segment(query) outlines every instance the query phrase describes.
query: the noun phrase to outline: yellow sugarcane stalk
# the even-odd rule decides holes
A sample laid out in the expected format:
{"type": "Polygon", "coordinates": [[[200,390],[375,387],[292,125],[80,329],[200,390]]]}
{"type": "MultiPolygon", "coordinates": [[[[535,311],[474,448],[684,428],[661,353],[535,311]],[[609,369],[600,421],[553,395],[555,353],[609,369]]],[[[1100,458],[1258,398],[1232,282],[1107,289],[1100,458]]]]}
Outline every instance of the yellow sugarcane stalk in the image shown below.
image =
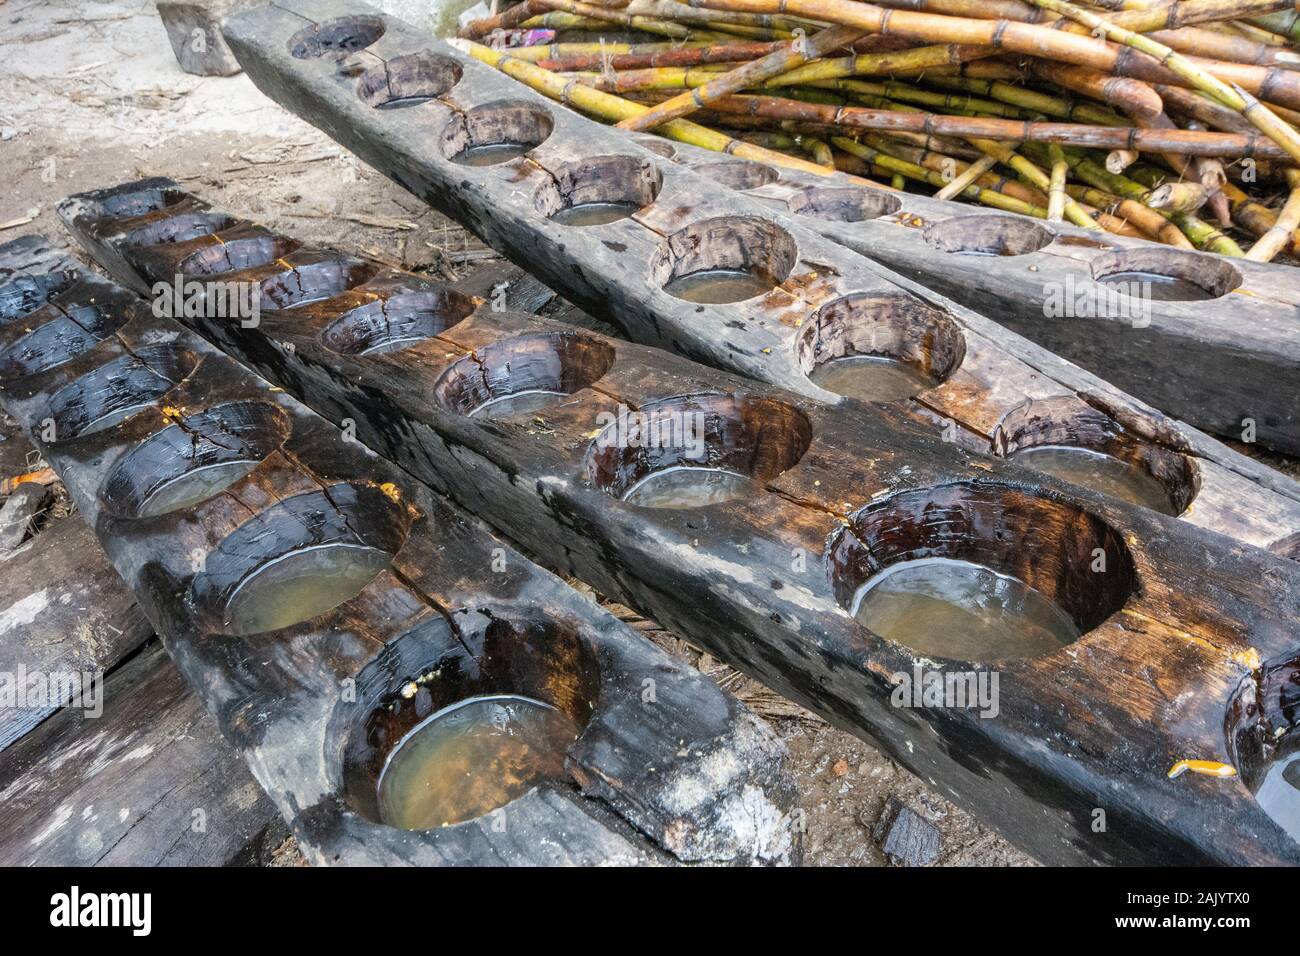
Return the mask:
{"type": "MultiPolygon", "coordinates": [[[[596,90],[494,49],[463,39],[453,39],[447,41],[469,55],[495,68],[548,97],[585,113],[614,122],[648,112],[649,108],[616,96],[596,90]]],[[[664,124],[656,130],[664,136],[703,148],[765,163],[825,176],[835,172],[816,164],[744,142],[686,120],[678,119],[664,124]]]]}

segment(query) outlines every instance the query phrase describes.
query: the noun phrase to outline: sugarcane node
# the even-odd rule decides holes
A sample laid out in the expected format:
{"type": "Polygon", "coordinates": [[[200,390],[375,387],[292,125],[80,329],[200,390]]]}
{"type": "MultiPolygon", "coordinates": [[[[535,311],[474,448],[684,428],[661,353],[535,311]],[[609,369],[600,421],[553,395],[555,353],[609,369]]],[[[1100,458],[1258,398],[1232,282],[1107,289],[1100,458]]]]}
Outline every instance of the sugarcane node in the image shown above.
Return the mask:
{"type": "Polygon", "coordinates": [[[1111,487],[1119,496],[1172,516],[1181,515],[1192,504],[1200,488],[1200,474],[1191,457],[1129,431],[1108,414],[1071,396],[1028,401],[1011,410],[997,423],[990,441],[990,452],[995,456],[1015,459],[1037,470],[1040,462],[1048,462],[1047,470],[1069,481],[1069,475],[1061,473],[1073,458],[1080,470],[1098,470],[1098,463],[1118,479],[1111,487]],[[1102,455],[1110,461],[1097,462],[1102,455]]]}
{"type": "MultiPolygon", "coordinates": [[[[280,408],[263,401],[226,402],[166,424],[115,462],[98,495],[107,513],[127,520],[158,517],[183,508],[195,507],[247,476],[286,441],[291,428],[288,416],[280,408]]],[[[168,421],[159,415],[159,423],[168,421]]]]}
{"type": "Polygon", "coordinates": [[[1190,182],[1164,183],[1151,192],[1147,198],[1147,205],[1155,209],[1166,210],[1178,214],[1195,212],[1203,206],[1210,196],[1210,191],[1200,183],[1190,182]]]}
{"type": "Polygon", "coordinates": [[[1001,215],[977,215],[959,217],[930,224],[923,231],[923,236],[928,245],[944,253],[957,255],[1018,256],[1036,252],[1051,243],[1055,237],[1053,231],[1025,219],[1001,215]]]}
{"type": "Polygon", "coordinates": [[[372,108],[381,109],[405,108],[422,104],[449,93],[461,79],[463,69],[453,58],[428,51],[394,57],[362,73],[357,84],[357,95],[372,108]]]}

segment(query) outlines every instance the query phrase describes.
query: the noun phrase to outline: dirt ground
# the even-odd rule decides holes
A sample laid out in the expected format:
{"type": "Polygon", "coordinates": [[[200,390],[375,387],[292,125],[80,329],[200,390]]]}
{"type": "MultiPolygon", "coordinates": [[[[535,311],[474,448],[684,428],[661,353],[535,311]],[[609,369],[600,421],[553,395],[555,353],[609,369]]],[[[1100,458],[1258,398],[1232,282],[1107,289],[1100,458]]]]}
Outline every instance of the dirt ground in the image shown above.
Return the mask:
{"type": "MultiPolygon", "coordinates": [[[[218,79],[192,77],[178,70],[150,0],[58,2],[0,0],[0,165],[0,242],[32,231],[68,243],[54,210],[55,203],[68,194],[150,175],[169,175],[217,204],[317,244],[371,255],[442,278],[458,277],[494,254],[477,240],[353,158],[320,133],[263,98],[244,76],[218,79]]],[[[891,794],[933,822],[942,835],[938,865],[1032,865],[1032,861],[867,744],[838,730],[624,609],[613,610],[737,695],[773,724],[788,746],[806,820],[805,861],[815,865],[887,865],[871,831],[891,794]]],[[[297,865],[302,861],[291,844],[277,851],[274,865],[297,865]]]]}

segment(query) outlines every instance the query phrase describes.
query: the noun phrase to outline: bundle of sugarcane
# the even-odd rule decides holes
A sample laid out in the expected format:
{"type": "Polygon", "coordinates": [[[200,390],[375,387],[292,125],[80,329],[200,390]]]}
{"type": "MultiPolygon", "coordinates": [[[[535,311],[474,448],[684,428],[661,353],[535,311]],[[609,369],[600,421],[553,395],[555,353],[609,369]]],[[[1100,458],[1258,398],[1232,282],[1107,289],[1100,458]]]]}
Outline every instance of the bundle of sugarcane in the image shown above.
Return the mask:
{"type": "Polygon", "coordinates": [[[460,44],[476,57],[576,110],[631,131],[648,132],[759,161],[824,174],[836,171],[913,191],[1259,261],[1300,258],[1300,6],[1293,0],[763,0],[524,0],[462,29],[460,44]]]}

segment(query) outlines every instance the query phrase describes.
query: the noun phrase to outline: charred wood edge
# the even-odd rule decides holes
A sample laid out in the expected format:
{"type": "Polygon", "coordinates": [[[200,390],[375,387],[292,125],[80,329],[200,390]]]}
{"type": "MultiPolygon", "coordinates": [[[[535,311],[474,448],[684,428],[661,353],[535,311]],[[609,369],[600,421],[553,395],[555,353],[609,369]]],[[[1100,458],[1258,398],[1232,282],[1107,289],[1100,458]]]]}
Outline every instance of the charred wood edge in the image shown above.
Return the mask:
{"type": "MultiPolygon", "coordinates": [[[[1233,862],[1300,861],[1300,848],[1263,814],[1241,784],[1180,788],[1165,777],[1177,754],[1225,755],[1225,713],[1234,694],[1265,662],[1296,654],[1300,566],[1177,520],[1062,485],[1005,460],[977,457],[887,405],[868,415],[738,378],[644,346],[598,336],[537,318],[482,310],[393,354],[355,355],[324,346],[366,306],[424,286],[421,278],[391,271],[325,300],[264,314],[256,329],[200,313],[184,321],[336,422],[351,419],[363,440],[536,552],[555,554],[555,562],[837,724],[876,741],[893,757],[1046,862],[1233,862]],[[873,503],[931,494],[948,501],[967,493],[1041,502],[1049,514],[1068,513],[1077,501],[1125,542],[1139,578],[1123,605],[1075,645],[1049,657],[1001,665],[1001,719],[984,721],[969,711],[892,707],[892,685],[915,666],[970,669],[970,663],[921,659],[855,625],[838,591],[873,503]],[[764,476],[749,499],[683,512],[633,508],[598,487],[609,475],[591,470],[600,413],[691,394],[703,401],[740,402],[757,417],[784,408],[782,422],[807,421],[808,447],[784,474],[764,476]],[[506,380],[542,342],[562,341],[613,353],[613,363],[545,411],[492,422],[459,413],[452,388],[468,361],[486,381],[506,380]],[[1107,810],[1107,835],[1092,833],[1093,809],[1107,810]],[[809,554],[806,571],[791,573],[791,555],[809,554]]],[[[97,261],[143,290],[159,277],[173,277],[195,249],[223,249],[220,238],[135,249],[110,238],[130,234],[131,224],[103,220],[105,208],[143,190],[168,188],[160,179],[81,195],[63,206],[63,215],[97,261]]],[[[340,255],[298,248],[275,268],[290,272],[340,255]]],[[[1053,544],[1024,544],[1031,564],[1079,561],[1045,554],[1053,544]]],[[[265,281],[267,268],[221,273],[221,281],[265,281]]],[[[193,210],[192,198],[176,193],[173,208],[193,210]]]]}
{"type": "Polygon", "coordinates": [[[448,864],[736,862],[797,860],[799,836],[789,827],[793,788],[784,764],[785,750],[770,728],[728,695],[493,537],[481,524],[171,319],[159,317],[125,290],[87,272],[50,268],[43,238],[27,237],[0,247],[0,306],[17,314],[0,326],[5,345],[42,321],[93,303],[119,310],[125,322],[89,348],[51,369],[0,383],[0,397],[59,475],[178,664],[315,862],[448,864]],[[389,743],[433,709],[438,694],[477,693],[475,680],[495,693],[526,692],[576,712],[586,725],[565,759],[577,787],[541,785],[486,817],[428,831],[403,831],[377,822],[372,776],[382,757],[366,728],[388,720],[389,743]],[[175,426],[197,443],[196,412],[252,403],[265,407],[286,429],[249,475],[203,503],[154,517],[131,517],[110,494],[109,477],[144,440],[175,426]],[[224,605],[204,602],[229,593],[228,564],[266,546],[268,559],[298,547],[324,544],[330,527],[343,541],[383,548],[396,556],[355,598],[310,621],[262,634],[241,637],[225,620],[224,605]],[[70,384],[73,396],[142,402],[142,406],[116,426],[81,434],[66,428],[70,384]],[[166,391],[135,395],[131,378],[119,374],[98,392],[83,389],[107,378],[116,360],[166,391]],[[254,539],[220,550],[240,528],[256,531],[254,539]],[[411,698],[399,690],[424,674],[431,674],[411,698]],[[656,688],[652,707],[642,703],[648,684],[656,688]],[[45,266],[40,273],[22,269],[27,260],[45,266]],[[53,421],[53,441],[41,433],[53,421]]]}
{"type": "MultiPolygon", "coordinates": [[[[0,768],[0,866],[175,866],[264,864],[288,834],[287,826],[235,751],[222,738],[199,698],[187,685],[160,645],[152,642],[107,676],[103,689],[103,716],[91,717],[77,707],[66,707],[4,753],[0,768]]],[[[100,555],[101,573],[118,580],[92,537],[83,547],[100,555]]]]}
{"type": "MultiPolygon", "coordinates": [[[[1203,430],[1220,434],[1240,434],[1246,418],[1255,421],[1258,444],[1293,455],[1300,454],[1300,287],[1292,268],[1193,251],[1177,251],[1152,241],[1097,233],[1010,213],[981,211],[954,203],[898,192],[898,211],[860,222],[837,222],[803,216],[823,235],[892,270],[887,277],[897,283],[902,275],[957,301],[1057,355],[1104,376],[1124,390],[1203,430]],[[1150,301],[1134,328],[1127,312],[1108,317],[1049,315],[1047,309],[1074,305],[1080,295],[1103,296],[1107,288],[1094,281],[1094,267],[1098,276],[1126,272],[1165,272],[1223,290],[1210,301],[1150,301]],[[1011,256],[966,256],[942,250],[945,241],[957,248],[981,229],[1007,219],[1015,230],[1044,242],[1041,248],[1011,256]],[[1296,388],[1277,388],[1279,382],[1298,383],[1296,388]]],[[[825,179],[794,170],[782,170],[780,181],[744,192],[785,212],[810,190],[849,187],[843,175],[825,179]]],[[[685,145],[676,146],[679,162],[716,164],[716,154],[685,145]]]]}
{"type": "MultiPolygon", "coordinates": [[[[276,101],[307,119],[408,190],[467,227],[580,307],[615,322],[635,341],[664,347],[717,367],[840,405],[858,404],[814,386],[800,366],[799,343],[818,309],[845,297],[878,297],[892,303],[917,303],[902,278],[815,231],[803,221],[719,185],[640,146],[641,141],[555,106],[514,81],[391,17],[339,0],[318,0],[248,10],[227,20],[226,36],[254,82],[276,101]],[[740,303],[705,307],[677,299],[660,289],[647,264],[666,249],[666,237],[713,217],[730,217],[788,237],[798,253],[790,274],[772,293],[740,303]],[[602,155],[631,157],[653,168],[663,182],[656,200],[631,218],[598,227],[572,228],[549,221],[536,204],[575,167],[602,155]],[[512,116],[540,116],[551,133],[521,161],[486,167],[463,167],[444,156],[471,110],[505,105],[512,116]],[[427,53],[438,63],[453,62],[460,78],[449,90],[413,109],[374,110],[358,95],[359,82],[369,88],[396,58],[427,53]],[[296,58],[289,51],[291,37],[332,22],[362,23],[371,45],[341,57],[296,58]]],[[[1080,408],[1095,405],[1141,439],[1197,456],[1202,489],[1187,519],[1266,547],[1300,529],[1300,486],[1280,475],[1260,484],[1267,470],[1108,390],[1075,388],[1056,379],[1062,368],[1040,349],[1026,362],[1012,355],[1034,347],[993,323],[963,324],[978,317],[943,300],[938,311],[960,328],[967,357],[949,380],[906,404],[935,430],[950,420],[957,424],[957,441],[986,452],[997,442],[998,423],[1035,398],[1078,398],[1080,408]]],[[[682,252],[698,237],[688,235],[671,248],[682,252]]]]}

